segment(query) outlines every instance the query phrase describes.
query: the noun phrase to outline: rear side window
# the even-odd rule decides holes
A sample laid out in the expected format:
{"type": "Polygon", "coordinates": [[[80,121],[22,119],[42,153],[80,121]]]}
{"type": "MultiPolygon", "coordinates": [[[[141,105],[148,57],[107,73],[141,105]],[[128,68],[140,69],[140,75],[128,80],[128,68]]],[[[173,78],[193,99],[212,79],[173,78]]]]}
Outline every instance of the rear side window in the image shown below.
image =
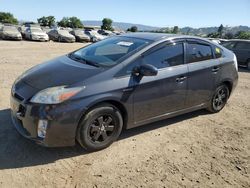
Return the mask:
{"type": "Polygon", "coordinates": [[[199,61],[203,61],[211,59],[213,59],[212,50],[210,46],[209,45],[194,43],[189,43],[187,47],[187,59],[188,63],[199,62],[199,61]]]}
{"type": "Polygon", "coordinates": [[[238,42],[236,46],[236,49],[245,50],[250,50],[250,42],[238,42]]]}
{"type": "Polygon", "coordinates": [[[159,49],[154,51],[147,55],[142,59],[142,63],[145,64],[150,64],[158,68],[159,69],[174,66],[180,65],[184,63],[184,56],[183,49],[183,45],[182,43],[179,43],[175,44],[167,45],[159,49]]]}

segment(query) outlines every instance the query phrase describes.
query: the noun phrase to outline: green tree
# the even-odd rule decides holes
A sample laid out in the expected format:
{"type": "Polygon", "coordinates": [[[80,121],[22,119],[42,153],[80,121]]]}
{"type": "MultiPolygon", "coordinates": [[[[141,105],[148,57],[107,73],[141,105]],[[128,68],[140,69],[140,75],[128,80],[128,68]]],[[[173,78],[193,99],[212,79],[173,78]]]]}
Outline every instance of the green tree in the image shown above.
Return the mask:
{"type": "Polygon", "coordinates": [[[230,32],[229,32],[225,34],[224,38],[227,39],[233,39],[234,38],[234,34],[230,32]]]}
{"type": "Polygon", "coordinates": [[[172,33],[176,34],[180,31],[179,30],[178,26],[174,26],[172,33]]]}
{"type": "Polygon", "coordinates": [[[236,33],[235,37],[239,39],[250,39],[250,32],[244,31],[240,31],[236,33]]]}
{"type": "Polygon", "coordinates": [[[53,16],[46,16],[48,17],[43,16],[43,17],[37,19],[38,23],[42,26],[47,26],[51,27],[51,26],[55,25],[55,17],[53,16]]]}
{"type": "Polygon", "coordinates": [[[84,27],[80,19],[76,17],[65,17],[63,18],[62,19],[62,20],[58,22],[58,25],[62,27],[78,28],[82,28],[84,27]]]}
{"type": "Polygon", "coordinates": [[[114,30],[112,26],[113,21],[111,21],[113,20],[109,18],[105,18],[102,20],[102,24],[101,29],[113,31],[114,30]]]}
{"type": "Polygon", "coordinates": [[[219,33],[219,37],[222,38],[224,27],[221,23],[221,25],[219,27],[217,32],[219,33]]]}
{"type": "Polygon", "coordinates": [[[133,26],[128,30],[132,32],[137,32],[138,30],[137,26],[133,26]]]}
{"type": "Polygon", "coordinates": [[[221,35],[217,32],[212,32],[214,33],[209,33],[207,36],[207,37],[212,38],[217,38],[221,35]]]}
{"type": "Polygon", "coordinates": [[[17,24],[18,24],[18,20],[13,16],[14,15],[8,12],[0,12],[0,22],[4,23],[17,24]]]}

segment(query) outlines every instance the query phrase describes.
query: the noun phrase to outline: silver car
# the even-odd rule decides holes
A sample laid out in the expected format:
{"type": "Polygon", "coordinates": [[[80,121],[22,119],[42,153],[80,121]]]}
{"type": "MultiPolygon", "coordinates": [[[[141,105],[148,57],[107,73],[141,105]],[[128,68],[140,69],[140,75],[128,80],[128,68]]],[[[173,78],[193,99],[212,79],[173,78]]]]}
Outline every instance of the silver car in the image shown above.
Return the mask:
{"type": "Polygon", "coordinates": [[[0,30],[0,38],[4,39],[17,40],[22,40],[22,38],[21,34],[17,29],[15,26],[3,26],[0,30]]]}
{"type": "Polygon", "coordinates": [[[49,41],[49,37],[48,36],[41,28],[35,27],[29,27],[31,28],[27,28],[25,32],[25,38],[29,40],[38,41],[49,41]]]}
{"type": "Polygon", "coordinates": [[[90,30],[92,31],[85,31],[85,35],[86,33],[89,37],[90,36],[92,42],[97,42],[102,40],[108,37],[100,34],[95,30],[90,30]]]}
{"type": "Polygon", "coordinates": [[[75,42],[75,37],[66,30],[50,30],[52,31],[48,32],[49,38],[54,41],[63,42],[75,42]]]}
{"type": "Polygon", "coordinates": [[[75,30],[70,31],[71,34],[75,36],[77,42],[90,42],[91,39],[89,35],[88,37],[87,33],[86,35],[83,30],[79,29],[75,29],[75,30]]]}

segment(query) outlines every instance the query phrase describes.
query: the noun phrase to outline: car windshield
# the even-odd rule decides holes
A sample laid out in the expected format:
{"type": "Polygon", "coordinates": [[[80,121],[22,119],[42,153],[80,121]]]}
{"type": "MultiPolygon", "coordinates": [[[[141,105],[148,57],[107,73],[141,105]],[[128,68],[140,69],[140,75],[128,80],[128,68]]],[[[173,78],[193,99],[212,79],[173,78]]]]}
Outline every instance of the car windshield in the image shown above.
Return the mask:
{"type": "Polygon", "coordinates": [[[58,30],[58,33],[64,35],[69,35],[69,31],[65,30],[58,30]]]}
{"type": "Polygon", "coordinates": [[[17,31],[16,27],[12,26],[4,26],[3,29],[5,31],[17,31]]]}
{"type": "Polygon", "coordinates": [[[131,55],[134,51],[142,48],[150,43],[150,41],[148,40],[134,38],[124,37],[111,37],[107,39],[93,44],[76,51],[69,54],[69,57],[77,61],[78,61],[98,67],[110,67],[118,64],[122,58],[127,57],[125,56],[131,55]]]}

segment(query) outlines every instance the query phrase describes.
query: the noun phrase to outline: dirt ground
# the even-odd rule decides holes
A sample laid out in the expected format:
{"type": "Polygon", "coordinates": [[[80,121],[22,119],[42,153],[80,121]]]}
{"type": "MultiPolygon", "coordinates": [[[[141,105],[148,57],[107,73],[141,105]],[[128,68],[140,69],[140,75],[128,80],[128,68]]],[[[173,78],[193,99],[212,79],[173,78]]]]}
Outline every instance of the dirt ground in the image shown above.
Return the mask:
{"type": "Polygon", "coordinates": [[[203,110],[125,131],[121,135],[119,140],[108,148],[99,152],[87,153],[78,146],[74,147],[48,149],[37,145],[23,138],[15,131],[10,118],[9,101],[10,89],[13,82],[23,71],[37,64],[81,47],[81,43],[70,44],[49,42],[45,43],[23,41],[19,42],[11,41],[0,41],[0,187],[158,187],[250,187],[250,73],[243,69],[239,69],[239,84],[223,111],[217,114],[210,114],[203,110]]]}

